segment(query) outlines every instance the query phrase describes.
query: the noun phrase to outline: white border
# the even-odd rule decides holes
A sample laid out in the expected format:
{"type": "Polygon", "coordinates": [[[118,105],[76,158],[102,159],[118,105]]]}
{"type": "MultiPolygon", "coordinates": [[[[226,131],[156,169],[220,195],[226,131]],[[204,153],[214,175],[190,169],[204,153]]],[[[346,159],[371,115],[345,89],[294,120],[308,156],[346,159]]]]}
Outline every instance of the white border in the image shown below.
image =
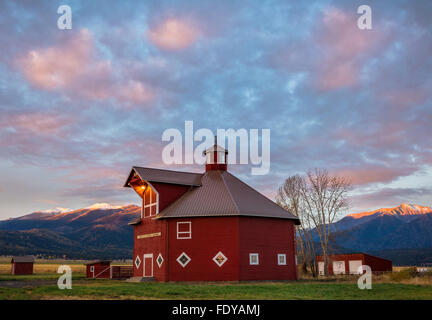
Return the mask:
{"type": "Polygon", "coordinates": [[[257,253],[250,253],[249,256],[249,264],[252,265],[259,265],[259,254],[257,253]],[[257,260],[257,262],[255,263],[252,262],[252,257],[255,256],[256,256],[257,260]]]}
{"type": "Polygon", "coordinates": [[[277,261],[278,265],[287,265],[286,256],[286,254],[277,254],[277,261]],[[282,264],[280,261],[280,257],[284,257],[284,261],[282,264]]]}
{"type": "Polygon", "coordinates": [[[192,234],[191,221],[186,221],[188,222],[177,222],[177,239],[192,239],[192,234]],[[189,231],[184,231],[180,232],[179,229],[179,225],[182,224],[189,224],[189,231]],[[187,236],[182,236],[185,235],[187,236]]]}
{"type": "Polygon", "coordinates": [[[161,253],[160,252],[156,259],[157,264],[160,269],[164,261],[164,259],[161,253]],[[163,258],[162,259],[162,261],[159,265],[159,257],[163,258]]]}
{"type": "Polygon", "coordinates": [[[153,277],[154,273],[153,266],[153,254],[151,253],[147,254],[144,254],[143,257],[143,277],[153,277]],[[145,273],[145,259],[147,258],[151,258],[151,274],[150,276],[146,276],[145,273]]]}
{"type": "Polygon", "coordinates": [[[143,180],[144,181],[149,185],[152,190],[156,195],[156,203],[152,203],[148,205],[146,205],[144,204],[145,200],[145,192],[144,192],[142,200],[141,213],[141,218],[149,218],[158,214],[159,212],[159,194],[155,188],[147,181],[143,180]],[[150,215],[146,217],[144,215],[145,208],[150,208],[156,205],[156,213],[153,215],[151,215],[151,208],[150,211],[150,215]]]}
{"type": "Polygon", "coordinates": [[[140,260],[139,255],[137,255],[135,260],[134,263],[135,267],[138,269],[141,264],[141,258],[140,260]],[[137,259],[139,261],[137,265],[137,259]]]}
{"type": "Polygon", "coordinates": [[[178,257],[176,260],[177,260],[177,261],[183,268],[187,266],[186,265],[191,261],[191,258],[184,252],[182,252],[178,257]],[[188,260],[184,265],[180,260],[180,259],[184,254],[188,259],[188,260]]]}
{"type": "Polygon", "coordinates": [[[225,263],[228,259],[220,250],[213,258],[212,260],[220,267],[225,263]],[[217,256],[218,256],[221,255],[224,257],[224,261],[221,263],[220,263],[216,260],[217,256]]]}

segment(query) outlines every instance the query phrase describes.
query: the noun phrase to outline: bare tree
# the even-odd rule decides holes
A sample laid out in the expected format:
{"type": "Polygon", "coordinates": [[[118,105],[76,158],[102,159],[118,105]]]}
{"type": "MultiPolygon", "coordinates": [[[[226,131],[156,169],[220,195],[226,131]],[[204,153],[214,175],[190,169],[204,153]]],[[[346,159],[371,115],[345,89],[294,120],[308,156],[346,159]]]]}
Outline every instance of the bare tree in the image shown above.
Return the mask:
{"type": "Polygon", "coordinates": [[[307,182],[301,192],[308,212],[319,238],[324,261],[324,273],[328,276],[328,244],[333,223],[338,218],[349,208],[349,203],[347,197],[351,184],[344,177],[332,176],[324,169],[316,169],[307,173],[307,182]]]}
{"type": "Polygon", "coordinates": [[[306,183],[305,178],[298,175],[294,175],[287,178],[282,186],[279,188],[276,201],[280,206],[291,212],[299,218],[301,224],[297,227],[297,231],[300,248],[300,254],[303,265],[303,270],[306,271],[308,265],[314,277],[316,276],[315,259],[315,247],[312,238],[313,220],[309,217],[309,212],[306,208],[302,192],[305,188],[306,183]]]}
{"type": "Polygon", "coordinates": [[[342,214],[349,206],[347,195],[351,187],[350,183],[344,177],[332,176],[324,169],[317,169],[307,172],[305,177],[297,175],[288,177],[278,191],[277,198],[277,203],[299,217],[301,224],[298,228],[300,251],[304,261],[310,268],[314,276],[316,275],[315,248],[313,238],[313,233],[315,230],[319,238],[324,260],[324,269],[325,275],[328,275],[328,246],[332,225],[342,214]]]}

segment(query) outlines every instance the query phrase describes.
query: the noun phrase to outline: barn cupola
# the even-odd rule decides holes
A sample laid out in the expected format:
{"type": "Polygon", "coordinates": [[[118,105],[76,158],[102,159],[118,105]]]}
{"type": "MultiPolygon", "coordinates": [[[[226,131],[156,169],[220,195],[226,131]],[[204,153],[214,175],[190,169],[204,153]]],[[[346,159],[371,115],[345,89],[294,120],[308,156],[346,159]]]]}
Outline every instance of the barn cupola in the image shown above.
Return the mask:
{"type": "Polygon", "coordinates": [[[217,144],[217,137],[215,137],[215,144],[203,152],[203,153],[206,157],[206,171],[213,170],[221,170],[226,171],[227,169],[227,157],[228,151],[218,145],[217,144]]]}

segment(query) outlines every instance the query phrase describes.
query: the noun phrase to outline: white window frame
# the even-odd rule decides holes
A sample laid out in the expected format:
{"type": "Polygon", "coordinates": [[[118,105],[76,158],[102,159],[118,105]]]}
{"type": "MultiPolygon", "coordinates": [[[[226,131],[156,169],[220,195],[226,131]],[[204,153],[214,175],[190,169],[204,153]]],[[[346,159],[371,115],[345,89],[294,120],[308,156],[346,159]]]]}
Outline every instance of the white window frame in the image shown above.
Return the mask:
{"type": "Polygon", "coordinates": [[[278,265],[287,265],[286,256],[286,254],[279,254],[278,253],[277,258],[278,265]],[[284,258],[283,263],[280,262],[280,258],[282,257],[284,258]]]}
{"type": "Polygon", "coordinates": [[[191,226],[192,222],[190,221],[183,221],[181,222],[177,222],[177,239],[192,239],[192,228],[191,226]],[[189,231],[179,231],[179,225],[181,224],[188,224],[189,226],[189,231]]]}
{"type": "Polygon", "coordinates": [[[225,162],[225,152],[223,151],[218,151],[217,156],[218,160],[217,158],[217,163],[220,164],[224,164],[225,162]]]}
{"type": "Polygon", "coordinates": [[[156,194],[156,202],[152,202],[152,198],[151,196],[150,203],[150,204],[145,205],[145,192],[144,192],[142,201],[141,212],[141,218],[149,218],[158,214],[159,212],[159,194],[155,188],[148,182],[146,182],[148,186],[149,187],[150,187],[153,192],[150,192],[150,195],[154,194],[152,193],[156,194]],[[149,216],[145,216],[145,208],[150,208],[150,214],[149,216]],[[153,207],[156,206],[156,212],[153,216],[151,213],[151,208],[153,207]]]}
{"type": "Polygon", "coordinates": [[[153,257],[153,253],[143,254],[143,277],[153,277],[154,273],[153,257]],[[151,275],[147,275],[145,274],[146,270],[146,264],[145,260],[148,259],[152,260],[151,261],[151,275]]]}
{"type": "Polygon", "coordinates": [[[93,274],[94,270],[94,266],[90,266],[90,272],[92,272],[93,274]]]}
{"type": "Polygon", "coordinates": [[[259,265],[259,254],[257,253],[250,253],[249,256],[249,264],[252,265],[259,265]],[[252,260],[252,259],[255,255],[256,256],[256,260],[257,260],[255,264],[252,260]]]}

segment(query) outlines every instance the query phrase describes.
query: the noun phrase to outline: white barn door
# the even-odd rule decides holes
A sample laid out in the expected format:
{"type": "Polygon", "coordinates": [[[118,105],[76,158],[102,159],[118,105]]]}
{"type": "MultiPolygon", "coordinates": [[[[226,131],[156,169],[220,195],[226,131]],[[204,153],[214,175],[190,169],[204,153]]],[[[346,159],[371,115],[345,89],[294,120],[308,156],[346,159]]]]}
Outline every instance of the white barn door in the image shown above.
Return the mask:
{"type": "Polygon", "coordinates": [[[350,260],[349,263],[349,273],[351,274],[361,274],[361,272],[359,273],[358,270],[360,266],[361,268],[362,262],[362,260],[350,260]]]}
{"type": "Polygon", "coordinates": [[[325,274],[324,271],[324,262],[320,261],[319,263],[318,261],[318,273],[319,275],[323,275],[325,274]]]}
{"type": "Polygon", "coordinates": [[[333,261],[333,273],[334,275],[341,274],[345,274],[345,261],[333,261]]]}

